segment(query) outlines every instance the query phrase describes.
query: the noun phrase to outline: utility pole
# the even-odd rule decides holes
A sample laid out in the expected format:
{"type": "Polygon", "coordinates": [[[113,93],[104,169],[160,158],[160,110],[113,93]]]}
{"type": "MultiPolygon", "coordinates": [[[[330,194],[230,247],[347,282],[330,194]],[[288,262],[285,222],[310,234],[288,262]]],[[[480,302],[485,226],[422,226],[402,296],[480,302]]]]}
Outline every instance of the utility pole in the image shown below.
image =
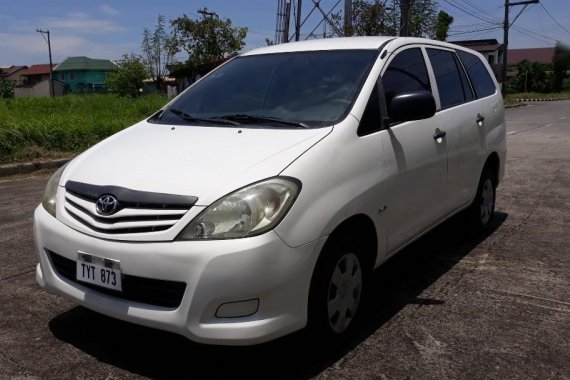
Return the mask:
{"type": "Polygon", "coordinates": [[[409,24],[410,8],[410,4],[411,0],[401,0],[400,3],[401,14],[400,25],[400,36],[404,36],[406,37],[410,35],[409,24]]]}
{"type": "Polygon", "coordinates": [[[300,40],[301,22],[302,0],[297,0],[296,22],[295,25],[295,41],[299,41],[300,40]]]}
{"type": "Polygon", "coordinates": [[[284,42],[288,42],[289,40],[290,19],[291,13],[291,0],[286,0],[285,14],[285,18],[283,36],[284,42]]]}
{"type": "Polygon", "coordinates": [[[352,30],[352,0],[345,0],[344,7],[344,35],[345,37],[353,35],[352,30]]]}
{"type": "Polygon", "coordinates": [[[47,36],[47,40],[49,56],[49,64],[50,80],[49,84],[51,97],[54,98],[55,96],[54,81],[53,74],[52,55],[51,50],[50,35],[50,31],[48,30],[45,31],[40,29],[36,29],[36,32],[41,33],[42,36],[45,40],[44,34],[48,35],[47,36]]]}
{"type": "Polygon", "coordinates": [[[508,1],[510,0],[505,0],[504,18],[503,27],[504,35],[502,52],[503,50],[503,58],[501,74],[502,80],[502,94],[505,95],[506,94],[507,80],[507,71],[508,65],[507,61],[508,55],[508,48],[509,28],[516,20],[524,10],[529,4],[535,4],[539,3],[539,0],[532,0],[513,2],[508,1]],[[524,5],[524,7],[515,18],[511,24],[509,18],[509,11],[510,7],[517,5],[524,5]]]}
{"type": "Polygon", "coordinates": [[[217,13],[215,12],[211,12],[206,9],[208,8],[203,8],[205,9],[198,10],[197,12],[203,15],[212,17],[216,16],[217,18],[217,13]]]}

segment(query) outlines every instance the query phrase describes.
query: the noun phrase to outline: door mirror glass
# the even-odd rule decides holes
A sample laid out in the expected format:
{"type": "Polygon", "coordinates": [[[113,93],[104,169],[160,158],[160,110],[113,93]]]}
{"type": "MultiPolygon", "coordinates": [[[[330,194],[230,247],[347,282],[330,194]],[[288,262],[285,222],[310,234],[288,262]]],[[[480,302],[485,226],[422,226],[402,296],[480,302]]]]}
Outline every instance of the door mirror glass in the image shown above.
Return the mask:
{"type": "Polygon", "coordinates": [[[389,114],[391,123],[402,122],[426,119],[432,117],[435,113],[436,109],[435,100],[431,93],[423,91],[418,92],[402,93],[393,97],[389,105],[389,114]]]}

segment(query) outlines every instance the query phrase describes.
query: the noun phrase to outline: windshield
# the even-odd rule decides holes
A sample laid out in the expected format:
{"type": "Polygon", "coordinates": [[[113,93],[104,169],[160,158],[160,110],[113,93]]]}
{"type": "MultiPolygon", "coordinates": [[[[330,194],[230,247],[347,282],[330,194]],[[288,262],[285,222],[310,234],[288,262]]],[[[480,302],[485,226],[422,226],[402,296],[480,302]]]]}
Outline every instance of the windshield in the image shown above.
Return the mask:
{"type": "Polygon", "coordinates": [[[340,50],[338,51],[322,51],[300,52],[245,56],[234,59],[210,74],[173,102],[166,111],[159,116],[160,122],[179,124],[199,124],[208,118],[213,125],[225,119],[241,124],[257,124],[261,126],[299,127],[331,125],[345,117],[356,97],[377,55],[377,50],[340,50]]]}

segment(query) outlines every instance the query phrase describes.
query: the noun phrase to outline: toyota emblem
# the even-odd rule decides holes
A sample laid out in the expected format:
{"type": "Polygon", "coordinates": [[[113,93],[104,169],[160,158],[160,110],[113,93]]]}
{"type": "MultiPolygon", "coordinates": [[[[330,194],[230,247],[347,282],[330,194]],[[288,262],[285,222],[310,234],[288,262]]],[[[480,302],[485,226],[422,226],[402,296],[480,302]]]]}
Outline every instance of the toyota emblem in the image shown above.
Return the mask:
{"type": "Polygon", "coordinates": [[[96,209],[99,214],[107,216],[114,214],[118,210],[119,206],[119,202],[114,196],[110,195],[103,195],[97,199],[96,204],[96,209]]]}

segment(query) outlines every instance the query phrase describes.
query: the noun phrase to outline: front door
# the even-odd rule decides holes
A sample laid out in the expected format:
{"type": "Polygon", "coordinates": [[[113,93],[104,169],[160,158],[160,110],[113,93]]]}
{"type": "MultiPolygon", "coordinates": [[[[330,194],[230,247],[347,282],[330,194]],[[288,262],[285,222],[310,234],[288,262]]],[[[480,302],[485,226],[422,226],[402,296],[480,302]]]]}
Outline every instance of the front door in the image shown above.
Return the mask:
{"type": "MultiPolygon", "coordinates": [[[[445,213],[445,196],[447,181],[447,145],[445,137],[434,137],[438,129],[444,129],[438,122],[438,115],[428,119],[402,123],[390,127],[383,136],[388,169],[391,173],[388,209],[389,214],[388,235],[388,251],[392,252],[401,247],[418,234],[439,220],[445,213]]],[[[388,105],[393,97],[400,93],[419,91],[431,91],[430,80],[426,67],[423,49],[419,47],[408,47],[395,53],[384,72],[382,78],[386,99],[388,105]]]]}

